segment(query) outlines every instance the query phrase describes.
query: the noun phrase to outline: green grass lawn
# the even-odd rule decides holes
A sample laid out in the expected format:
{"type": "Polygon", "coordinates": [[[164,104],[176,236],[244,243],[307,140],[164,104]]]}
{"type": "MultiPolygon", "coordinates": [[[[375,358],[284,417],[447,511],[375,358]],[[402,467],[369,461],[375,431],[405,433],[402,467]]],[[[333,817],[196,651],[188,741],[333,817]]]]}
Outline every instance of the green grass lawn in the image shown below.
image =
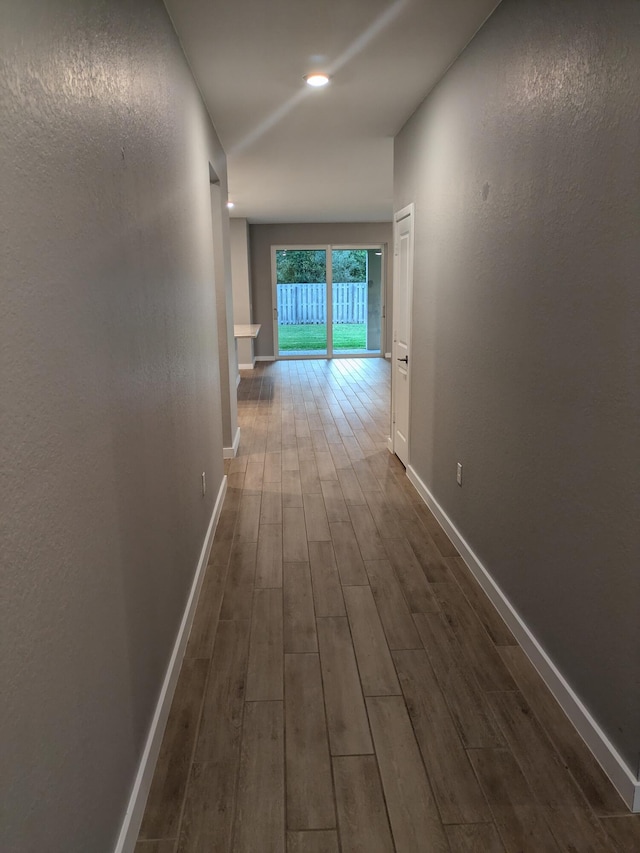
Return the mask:
{"type": "MultiPolygon", "coordinates": [[[[326,350],[327,344],[327,333],[326,324],[304,324],[300,325],[285,325],[279,326],[278,333],[280,352],[297,351],[326,350]]],[[[334,350],[366,349],[366,324],[337,324],[333,330],[333,344],[334,350]]]]}

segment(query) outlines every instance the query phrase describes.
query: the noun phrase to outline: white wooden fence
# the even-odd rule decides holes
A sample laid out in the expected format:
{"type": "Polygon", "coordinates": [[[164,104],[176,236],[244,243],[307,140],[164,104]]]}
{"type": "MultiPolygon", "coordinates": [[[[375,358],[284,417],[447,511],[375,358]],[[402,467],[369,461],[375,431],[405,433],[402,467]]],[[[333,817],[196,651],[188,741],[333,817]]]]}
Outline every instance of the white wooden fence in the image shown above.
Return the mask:
{"type": "MultiPolygon", "coordinates": [[[[280,325],[323,324],[327,323],[326,300],[326,283],[291,283],[293,284],[277,284],[277,299],[278,321],[280,325]]],[[[333,283],[332,311],[334,324],[359,324],[367,322],[367,282],[357,282],[355,283],[333,283]]]]}

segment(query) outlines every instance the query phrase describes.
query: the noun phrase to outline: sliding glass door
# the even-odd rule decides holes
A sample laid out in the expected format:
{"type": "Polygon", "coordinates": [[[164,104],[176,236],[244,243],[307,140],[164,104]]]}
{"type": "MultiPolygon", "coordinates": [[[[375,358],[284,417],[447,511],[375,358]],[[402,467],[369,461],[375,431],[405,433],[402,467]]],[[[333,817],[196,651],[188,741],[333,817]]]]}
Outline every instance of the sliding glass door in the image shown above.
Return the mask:
{"type": "Polygon", "coordinates": [[[274,300],[274,335],[275,351],[278,357],[325,357],[359,355],[380,355],[382,342],[381,336],[383,309],[383,247],[319,247],[273,247],[272,256],[274,300]]]}
{"type": "Polygon", "coordinates": [[[333,354],[338,355],[358,355],[379,354],[381,349],[382,287],[382,248],[333,248],[332,253],[332,322],[333,354]]]}
{"type": "Polygon", "coordinates": [[[327,321],[327,250],[320,248],[307,249],[276,249],[275,257],[276,309],[275,313],[278,348],[277,352],[279,356],[328,356],[327,321]]]}

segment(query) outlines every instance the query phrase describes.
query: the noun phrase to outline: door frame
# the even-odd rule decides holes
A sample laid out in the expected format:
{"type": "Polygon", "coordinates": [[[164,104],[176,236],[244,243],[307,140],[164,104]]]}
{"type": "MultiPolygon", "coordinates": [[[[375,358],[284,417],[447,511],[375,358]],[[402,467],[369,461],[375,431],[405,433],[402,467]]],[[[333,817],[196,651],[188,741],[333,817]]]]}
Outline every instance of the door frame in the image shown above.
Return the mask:
{"type": "Polygon", "coordinates": [[[386,268],[388,247],[386,243],[377,243],[372,241],[358,244],[337,243],[325,244],[271,244],[272,317],[273,321],[274,360],[326,359],[341,358],[375,358],[384,357],[386,342],[386,295],[387,279],[386,268]],[[276,253],[283,250],[326,250],[326,276],[327,354],[289,355],[279,354],[277,294],[276,253]],[[381,306],[380,310],[381,336],[379,352],[333,353],[333,271],[331,255],[332,250],[382,250],[381,275],[381,306]]]}
{"type": "MultiPolygon", "coordinates": [[[[406,469],[410,464],[410,433],[411,411],[411,379],[412,363],[411,354],[412,320],[414,270],[415,208],[415,203],[412,202],[394,213],[393,224],[393,247],[394,253],[392,294],[393,318],[394,324],[398,314],[396,307],[396,302],[398,297],[399,267],[399,250],[398,231],[399,223],[410,216],[410,251],[408,261],[408,283],[407,302],[408,306],[407,319],[408,324],[407,336],[409,360],[407,364],[408,412],[407,417],[407,452],[406,469]]],[[[397,357],[396,350],[396,330],[394,325],[391,353],[391,397],[390,420],[390,433],[387,444],[390,451],[395,454],[395,442],[396,432],[395,428],[396,396],[395,361],[397,357]]]]}

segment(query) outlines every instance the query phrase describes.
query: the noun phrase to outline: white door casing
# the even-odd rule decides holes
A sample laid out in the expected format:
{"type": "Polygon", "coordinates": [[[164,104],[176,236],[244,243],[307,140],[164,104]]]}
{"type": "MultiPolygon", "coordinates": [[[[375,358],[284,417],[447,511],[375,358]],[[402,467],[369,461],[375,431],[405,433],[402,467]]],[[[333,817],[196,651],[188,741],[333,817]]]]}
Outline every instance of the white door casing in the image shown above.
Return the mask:
{"type": "Polygon", "coordinates": [[[409,439],[411,344],[411,315],[413,280],[414,224],[414,205],[411,204],[394,214],[394,271],[393,294],[393,320],[394,326],[392,356],[392,420],[391,445],[394,452],[406,467],[409,463],[409,439]]]}

